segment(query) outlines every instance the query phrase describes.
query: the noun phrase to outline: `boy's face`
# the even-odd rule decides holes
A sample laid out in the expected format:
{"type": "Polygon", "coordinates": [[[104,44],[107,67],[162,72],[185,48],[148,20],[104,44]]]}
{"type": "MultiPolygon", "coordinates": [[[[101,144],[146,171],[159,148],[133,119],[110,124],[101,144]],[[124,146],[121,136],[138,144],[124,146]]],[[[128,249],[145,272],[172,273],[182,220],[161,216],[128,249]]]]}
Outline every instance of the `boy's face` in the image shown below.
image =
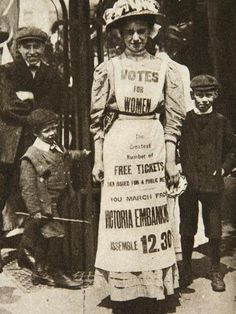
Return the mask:
{"type": "Polygon", "coordinates": [[[54,123],[45,127],[39,131],[38,131],[36,135],[43,141],[51,145],[52,144],[57,140],[58,130],[58,123],[54,123]]]}
{"type": "Polygon", "coordinates": [[[213,104],[218,94],[216,90],[210,91],[206,91],[194,90],[192,94],[192,99],[194,100],[196,108],[201,112],[203,113],[208,111],[208,110],[213,104]]]}

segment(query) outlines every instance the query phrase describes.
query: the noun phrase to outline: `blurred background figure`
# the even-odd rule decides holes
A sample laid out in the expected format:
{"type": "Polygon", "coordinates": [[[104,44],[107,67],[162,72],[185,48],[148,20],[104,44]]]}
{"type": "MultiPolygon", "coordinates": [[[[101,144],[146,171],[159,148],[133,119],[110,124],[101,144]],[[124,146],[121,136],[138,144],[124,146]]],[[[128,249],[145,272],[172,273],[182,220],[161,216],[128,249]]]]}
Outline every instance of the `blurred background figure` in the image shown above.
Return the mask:
{"type": "Polygon", "coordinates": [[[159,33],[155,39],[157,52],[155,54],[164,59],[168,62],[172,60],[174,64],[180,73],[183,82],[184,88],[185,103],[187,112],[193,108],[192,101],[190,95],[190,73],[188,67],[184,65],[177,62],[176,59],[178,59],[178,54],[183,48],[188,40],[184,36],[183,31],[177,26],[171,25],[166,29],[161,29],[159,33]]]}
{"type": "Polygon", "coordinates": [[[62,20],[58,20],[53,23],[51,30],[50,42],[52,47],[52,57],[50,61],[50,65],[51,64],[58,70],[59,70],[60,75],[63,76],[63,66],[64,68],[63,59],[63,22],[62,20]]]}
{"type": "Polygon", "coordinates": [[[8,63],[13,61],[13,58],[10,51],[8,47],[8,45],[11,41],[12,40],[13,32],[10,26],[10,24],[8,18],[5,16],[0,16],[0,65],[8,63]]]}

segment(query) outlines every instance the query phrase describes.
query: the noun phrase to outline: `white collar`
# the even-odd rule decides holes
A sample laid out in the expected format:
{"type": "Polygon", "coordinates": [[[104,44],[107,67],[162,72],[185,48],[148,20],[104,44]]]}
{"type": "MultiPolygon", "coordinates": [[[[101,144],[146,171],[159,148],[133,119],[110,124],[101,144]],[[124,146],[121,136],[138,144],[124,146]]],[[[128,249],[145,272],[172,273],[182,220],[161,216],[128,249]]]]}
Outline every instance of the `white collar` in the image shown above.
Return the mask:
{"type": "MultiPolygon", "coordinates": [[[[41,61],[40,61],[36,64],[34,65],[39,68],[41,64],[41,61]]],[[[29,66],[30,68],[30,65],[26,60],[25,62],[28,68],[29,66]]]]}
{"type": "Polygon", "coordinates": [[[59,152],[63,153],[63,152],[59,146],[55,143],[56,144],[51,145],[43,141],[42,141],[38,136],[33,144],[33,146],[37,148],[46,152],[49,152],[51,148],[53,148],[57,150],[59,152]]]}
{"type": "Polygon", "coordinates": [[[200,115],[205,115],[211,113],[212,113],[213,109],[213,106],[212,106],[205,112],[203,112],[199,111],[199,109],[195,107],[193,109],[195,113],[195,114],[200,115]]]}

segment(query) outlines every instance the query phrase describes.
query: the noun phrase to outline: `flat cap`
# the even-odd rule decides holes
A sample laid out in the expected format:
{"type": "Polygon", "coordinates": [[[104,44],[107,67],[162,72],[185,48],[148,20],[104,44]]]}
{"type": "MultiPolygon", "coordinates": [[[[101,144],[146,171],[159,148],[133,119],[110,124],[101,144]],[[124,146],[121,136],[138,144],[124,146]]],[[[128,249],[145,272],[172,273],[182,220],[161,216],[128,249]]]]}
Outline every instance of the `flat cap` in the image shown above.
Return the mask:
{"type": "Polygon", "coordinates": [[[23,27],[23,28],[19,30],[16,36],[16,41],[19,43],[28,40],[37,40],[42,42],[45,43],[48,38],[48,37],[47,33],[46,33],[40,29],[35,27],[23,27]]]}
{"type": "Polygon", "coordinates": [[[215,77],[212,76],[207,74],[203,74],[201,75],[196,76],[191,80],[190,87],[194,90],[204,90],[204,91],[208,90],[212,90],[217,89],[219,88],[219,84],[215,77]]]}
{"type": "Polygon", "coordinates": [[[52,111],[44,109],[37,109],[33,111],[32,111],[28,118],[28,123],[32,128],[37,129],[43,128],[53,123],[55,123],[59,122],[59,117],[57,114],[52,111]]]}

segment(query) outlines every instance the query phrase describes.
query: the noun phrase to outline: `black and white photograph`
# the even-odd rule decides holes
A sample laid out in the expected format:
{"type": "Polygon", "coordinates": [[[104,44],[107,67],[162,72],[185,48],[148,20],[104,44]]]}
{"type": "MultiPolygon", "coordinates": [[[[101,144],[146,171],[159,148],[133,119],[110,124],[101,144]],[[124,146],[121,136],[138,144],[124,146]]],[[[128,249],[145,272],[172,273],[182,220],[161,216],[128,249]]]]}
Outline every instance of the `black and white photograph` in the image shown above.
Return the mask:
{"type": "Polygon", "coordinates": [[[236,314],[236,13],[234,0],[0,0],[0,273],[0,314],[236,314]]]}

